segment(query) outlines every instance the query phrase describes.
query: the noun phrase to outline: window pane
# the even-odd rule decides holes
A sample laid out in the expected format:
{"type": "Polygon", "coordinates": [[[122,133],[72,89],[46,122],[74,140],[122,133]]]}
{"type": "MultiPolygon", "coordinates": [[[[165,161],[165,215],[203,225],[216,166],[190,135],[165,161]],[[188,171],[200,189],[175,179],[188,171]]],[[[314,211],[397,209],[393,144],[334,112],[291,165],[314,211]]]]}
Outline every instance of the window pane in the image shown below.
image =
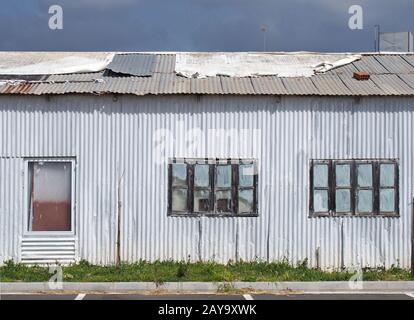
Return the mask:
{"type": "Polygon", "coordinates": [[[314,193],[314,211],[317,212],[328,212],[328,191],[326,190],[315,190],[314,193]]]}
{"type": "Polygon", "coordinates": [[[194,212],[208,212],[209,210],[209,204],[210,192],[206,190],[195,190],[194,193],[194,212]]]}
{"type": "Polygon", "coordinates": [[[216,204],[217,212],[230,212],[232,211],[231,208],[232,207],[231,202],[231,191],[216,191],[215,198],[216,196],[216,204]]]}
{"type": "Polygon", "coordinates": [[[373,203],[372,195],[372,191],[370,190],[359,190],[358,192],[357,211],[361,213],[370,213],[373,211],[372,208],[373,203]]]}
{"type": "Polygon", "coordinates": [[[384,189],[380,190],[380,211],[383,212],[394,212],[395,210],[395,193],[394,189],[384,189]]]}
{"type": "Polygon", "coordinates": [[[337,165],[336,166],[336,173],[335,171],[336,177],[336,185],[340,187],[341,186],[350,186],[350,165],[346,164],[339,164],[337,165]]]}
{"type": "Polygon", "coordinates": [[[252,164],[248,164],[246,165],[240,165],[239,168],[239,186],[244,187],[252,187],[254,183],[254,165],[252,164]]]}
{"type": "Polygon", "coordinates": [[[186,211],[187,209],[187,190],[185,189],[173,189],[172,192],[172,211],[186,211]]]}
{"type": "Polygon", "coordinates": [[[395,165],[393,164],[381,164],[380,167],[380,185],[383,187],[387,187],[394,186],[394,181],[395,165]]]}
{"type": "Polygon", "coordinates": [[[173,164],[172,167],[172,185],[175,186],[186,186],[187,184],[187,165],[185,164],[173,164]]]}
{"type": "Polygon", "coordinates": [[[217,182],[216,180],[217,187],[222,188],[230,188],[231,186],[231,165],[220,165],[216,167],[217,169],[217,182]]]}
{"type": "Polygon", "coordinates": [[[30,230],[35,231],[71,231],[71,175],[72,171],[70,162],[39,162],[30,164],[31,190],[30,194],[31,220],[30,230]]]}
{"type": "Polygon", "coordinates": [[[358,167],[358,186],[363,187],[371,187],[372,185],[372,165],[370,164],[359,164],[358,167]]]}
{"type": "Polygon", "coordinates": [[[351,210],[351,205],[350,190],[346,189],[337,189],[336,192],[336,212],[340,212],[338,213],[345,212],[350,212],[351,210]]]}
{"type": "Polygon", "coordinates": [[[210,183],[209,182],[209,165],[195,165],[195,172],[194,183],[196,187],[209,187],[210,183]]]}
{"type": "Polygon", "coordinates": [[[327,187],[328,185],[328,166],[324,164],[323,165],[317,164],[318,165],[314,165],[313,174],[313,182],[315,187],[327,187]]]}
{"type": "Polygon", "coordinates": [[[239,213],[251,213],[254,211],[253,196],[253,189],[249,189],[245,190],[240,190],[239,192],[238,205],[238,209],[239,213]]]}

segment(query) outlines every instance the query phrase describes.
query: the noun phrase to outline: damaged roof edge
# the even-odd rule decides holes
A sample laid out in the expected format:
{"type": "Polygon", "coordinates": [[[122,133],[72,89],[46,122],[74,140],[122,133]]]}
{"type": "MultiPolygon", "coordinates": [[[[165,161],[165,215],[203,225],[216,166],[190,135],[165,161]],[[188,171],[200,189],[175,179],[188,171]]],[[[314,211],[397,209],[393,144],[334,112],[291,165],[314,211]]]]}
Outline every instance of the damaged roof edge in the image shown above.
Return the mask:
{"type": "MultiPolygon", "coordinates": [[[[0,94],[23,94],[27,95],[58,94],[128,94],[140,96],[144,95],[199,94],[224,95],[259,95],[342,96],[414,96],[414,54],[363,54],[350,57],[345,54],[335,56],[337,60],[320,59],[330,56],[325,54],[298,53],[299,54],[257,53],[253,56],[246,53],[237,53],[235,58],[229,52],[220,57],[217,61],[227,60],[231,64],[243,57],[247,57],[244,62],[245,70],[254,71],[256,55],[262,57],[274,57],[267,62],[279,64],[272,70],[280,69],[278,75],[264,75],[256,74],[244,77],[223,75],[197,78],[177,75],[177,53],[165,53],[153,54],[145,53],[117,54],[104,70],[96,72],[43,75],[21,75],[14,75],[8,80],[6,75],[1,75],[1,66],[6,60],[0,51],[0,94]],[[300,76],[290,77],[280,77],[285,72],[290,72],[293,65],[298,66],[300,76]],[[353,72],[365,72],[372,76],[365,81],[353,79],[353,72]],[[308,73],[311,62],[314,69],[320,68],[320,72],[310,77],[303,76],[304,65],[308,73]],[[308,56],[304,61],[301,56],[308,56]]],[[[200,53],[208,62],[209,58],[217,60],[216,53],[200,53]]],[[[25,53],[19,53],[16,59],[20,57],[25,53]]],[[[191,64],[200,59],[198,56],[191,64]]],[[[191,60],[192,56],[185,57],[191,60]]]]}

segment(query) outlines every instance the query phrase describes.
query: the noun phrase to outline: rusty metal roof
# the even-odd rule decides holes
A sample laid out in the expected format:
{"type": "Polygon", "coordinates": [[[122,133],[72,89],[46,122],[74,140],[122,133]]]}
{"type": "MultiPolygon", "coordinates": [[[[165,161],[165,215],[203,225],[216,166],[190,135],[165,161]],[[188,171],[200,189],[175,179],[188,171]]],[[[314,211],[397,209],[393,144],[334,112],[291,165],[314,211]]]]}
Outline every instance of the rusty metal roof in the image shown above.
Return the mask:
{"type": "Polygon", "coordinates": [[[0,94],[44,95],[49,94],[123,94],[146,95],[181,94],[283,95],[355,96],[414,96],[414,54],[363,54],[361,59],[321,74],[310,77],[296,77],[286,78],[274,76],[232,77],[221,76],[202,78],[188,78],[180,76],[175,73],[175,54],[147,54],[131,53],[129,54],[117,54],[106,70],[98,72],[34,76],[15,76],[0,75],[0,94]],[[370,80],[358,81],[352,77],[355,71],[364,71],[370,74],[370,80]]]}

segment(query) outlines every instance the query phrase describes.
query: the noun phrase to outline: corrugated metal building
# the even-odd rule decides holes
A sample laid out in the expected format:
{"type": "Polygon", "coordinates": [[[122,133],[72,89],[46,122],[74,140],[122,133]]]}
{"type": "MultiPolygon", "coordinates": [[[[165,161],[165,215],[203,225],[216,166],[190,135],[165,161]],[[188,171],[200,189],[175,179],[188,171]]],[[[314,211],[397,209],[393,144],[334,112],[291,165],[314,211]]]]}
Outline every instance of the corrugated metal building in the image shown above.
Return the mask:
{"type": "Polygon", "coordinates": [[[272,261],[287,259],[294,264],[307,258],[311,265],[328,269],[361,266],[409,267],[411,262],[412,202],[414,189],[414,54],[389,55],[365,54],[358,60],[310,77],[281,77],[274,75],[243,77],[218,76],[202,78],[182,77],[176,71],[174,53],[166,54],[117,54],[104,70],[93,72],[54,74],[0,75],[0,114],[0,263],[10,259],[26,263],[68,263],[84,259],[96,264],[114,264],[119,254],[122,261],[157,260],[272,261]],[[202,185],[201,163],[209,160],[208,196],[190,200],[202,185]],[[218,173],[226,162],[231,160],[230,197],[223,196],[227,178],[218,173]],[[254,164],[254,179],[243,177],[242,162],[254,164]],[[357,80],[352,75],[359,71],[368,72],[369,80],[357,80]],[[245,187],[250,190],[254,201],[241,197],[245,187]],[[185,176],[181,182],[179,169],[182,161],[186,163],[185,176]],[[340,181],[340,164],[349,175],[340,181]],[[184,189],[186,202],[180,198],[184,189]],[[391,164],[395,170],[387,171],[391,164]]]}

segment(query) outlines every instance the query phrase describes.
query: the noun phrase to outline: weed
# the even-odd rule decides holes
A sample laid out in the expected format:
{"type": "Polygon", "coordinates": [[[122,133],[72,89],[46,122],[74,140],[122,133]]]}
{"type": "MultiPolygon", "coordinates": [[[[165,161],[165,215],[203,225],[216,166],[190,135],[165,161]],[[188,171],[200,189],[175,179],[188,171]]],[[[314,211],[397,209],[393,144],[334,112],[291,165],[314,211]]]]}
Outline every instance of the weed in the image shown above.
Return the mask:
{"type": "MultiPolygon", "coordinates": [[[[86,261],[80,261],[79,263],[63,267],[63,277],[65,281],[78,282],[128,282],[137,281],[162,283],[180,281],[202,281],[230,283],[236,281],[244,281],[248,282],[263,281],[273,282],[278,281],[348,281],[355,273],[350,271],[324,271],[309,267],[307,258],[296,265],[292,265],[286,260],[279,262],[247,262],[239,261],[226,264],[221,264],[214,262],[200,262],[192,263],[188,261],[177,262],[171,261],[161,261],[151,262],[141,261],[134,263],[122,263],[118,266],[101,266],[93,265],[86,261]]],[[[8,261],[0,269],[0,281],[5,282],[18,281],[33,282],[48,281],[51,276],[47,267],[41,266],[29,266],[8,261]]],[[[383,281],[414,280],[407,270],[394,266],[388,269],[383,268],[363,268],[363,281],[383,281]]]]}

